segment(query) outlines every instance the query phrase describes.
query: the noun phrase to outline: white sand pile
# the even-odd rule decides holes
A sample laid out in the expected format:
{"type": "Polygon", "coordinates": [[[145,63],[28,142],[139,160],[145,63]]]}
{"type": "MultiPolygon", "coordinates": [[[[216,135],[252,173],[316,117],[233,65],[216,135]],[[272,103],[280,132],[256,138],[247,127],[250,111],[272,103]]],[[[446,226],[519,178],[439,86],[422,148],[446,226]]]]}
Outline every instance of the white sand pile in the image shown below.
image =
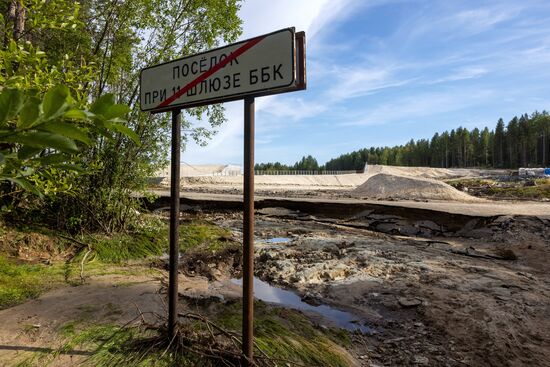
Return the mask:
{"type": "Polygon", "coordinates": [[[511,174],[509,170],[482,169],[476,168],[442,168],[420,167],[387,166],[383,165],[369,165],[366,173],[370,175],[381,173],[402,176],[407,176],[429,178],[442,180],[456,178],[475,177],[497,175],[506,175],[511,174]]]}
{"type": "Polygon", "coordinates": [[[425,178],[406,176],[397,176],[392,174],[380,173],[370,177],[367,181],[351,192],[356,196],[364,198],[381,199],[420,200],[437,200],[469,202],[480,200],[458,190],[447,184],[436,180],[425,178]]]}

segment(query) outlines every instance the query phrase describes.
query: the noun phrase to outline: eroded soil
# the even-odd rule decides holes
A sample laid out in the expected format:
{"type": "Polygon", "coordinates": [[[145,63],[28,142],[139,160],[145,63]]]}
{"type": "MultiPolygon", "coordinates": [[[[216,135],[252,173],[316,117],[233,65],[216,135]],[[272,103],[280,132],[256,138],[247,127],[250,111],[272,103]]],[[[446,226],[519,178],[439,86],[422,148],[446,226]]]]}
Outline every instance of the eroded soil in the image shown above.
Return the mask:
{"type": "MultiPolygon", "coordinates": [[[[354,315],[367,332],[351,332],[350,365],[375,366],[547,366],[550,359],[550,280],[547,269],[550,238],[550,218],[534,216],[501,216],[465,219],[453,224],[453,216],[438,215],[429,220],[365,211],[351,215],[315,215],[283,208],[264,208],[257,211],[255,228],[256,242],[256,276],[272,285],[293,291],[312,306],[325,305],[354,315]]],[[[122,324],[137,316],[138,310],[165,313],[165,287],[157,274],[144,271],[142,275],[99,276],[88,280],[86,285],[60,288],[21,305],[0,311],[0,355],[1,365],[11,366],[32,353],[50,353],[63,343],[58,334],[61,327],[74,320],[89,320],[122,324]]],[[[180,290],[181,307],[199,312],[216,313],[241,296],[241,287],[230,279],[240,277],[240,252],[231,250],[218,255],[181,261],[180,290]]],[[[223,240],[233,244],[241,238],[242,216],[237,212],[195,212],[182,213],[182,226],[190,219],[205,220],[230,229],[233,234],[223,240]]],[[[74,350],[56,357],[51,366],[72,365],[87,358],[87,350],[74,350]]],[[[336,326],[334,322],[312,309],[303,313],[314,322],[319,330],[336,326]]],[[[150,264],[155,269],[165,265],[161,259],[150,264]]]]}
{"type": "MultiPolygon", "coordinates": [[[[500,217],[470,221],[462,228],[451,231],[435,222],[410,222],[394,216],[369,217],[368,213],[345,219],[317,218],[313,216],[280,208],[262,210],[256,221],[256,275],[264,281],[297,291],[304,299],[314,304],[326,304],[354,313],[361,322],[375,329],[374,335],[355,336],[355,355],[363,365],[498,366],[547,366],[550,359],[550,282],[547,267],[550,238],[550,221],[544,218],[532,217],[500,217]],[[266,240],[275,237],[290,237],[290,243],[270,243],[266,240]]],[[[213,214],[211,219],[238,231],[241,219],[239,214],[213,214]]],[[[319,324],[331,324],[320,318],[319,324]]]]}

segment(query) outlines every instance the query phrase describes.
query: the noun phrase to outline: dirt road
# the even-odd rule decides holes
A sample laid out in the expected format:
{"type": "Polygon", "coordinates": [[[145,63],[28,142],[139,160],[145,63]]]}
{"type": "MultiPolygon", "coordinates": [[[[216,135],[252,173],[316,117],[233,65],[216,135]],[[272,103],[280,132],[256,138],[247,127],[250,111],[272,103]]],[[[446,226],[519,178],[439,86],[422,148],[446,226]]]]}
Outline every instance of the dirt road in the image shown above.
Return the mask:
{"type": "MultiPolygon", "coordinates": [[[[486,200],[473,203],[462,203],[454,201],[398,201],[376,200],[364,200],[353,198],[301,197],[271,196],[262,195],[261,191],[255,197],[255,207],[273,206],[278,202],[283,206],[288,206],[288,203],[299,203],[323,205],[331,205],[342,204],[342,206],[389,207],[411,209],[417,209],[454,214],[461,214],[475,216],[520,215],[539,216],[550,216],[550,202],[508,201],[492,201],[486,200]]],[[[242,203],[242,195],[181,191],[181,203],[188,205],[209,205],[223,207],[238,206],[238,203],[242,203]]],[[[159,197],[157,207],[168,203],[170,191],[154,189],[150,191],[159,197]]]]}

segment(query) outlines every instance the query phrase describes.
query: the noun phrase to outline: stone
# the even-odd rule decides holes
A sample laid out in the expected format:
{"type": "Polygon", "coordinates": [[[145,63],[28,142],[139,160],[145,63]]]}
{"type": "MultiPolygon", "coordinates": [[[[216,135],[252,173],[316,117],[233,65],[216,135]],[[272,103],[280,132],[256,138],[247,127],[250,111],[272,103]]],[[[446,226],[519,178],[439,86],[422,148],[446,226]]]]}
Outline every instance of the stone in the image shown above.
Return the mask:
{"type": "Polygon", "coordinates": [[[412,298],[400,297],[398,300],[399,305],[405,308],[409,308],[421,306],[422,302],[420,299],[416,298],[412,298]]]}
{"type": "Polygon", "coordinates": [[[414,363],[418,365],[429,365],[430,362],[428,358],[423,356],[415,356],[414,359],[414,363]]]}

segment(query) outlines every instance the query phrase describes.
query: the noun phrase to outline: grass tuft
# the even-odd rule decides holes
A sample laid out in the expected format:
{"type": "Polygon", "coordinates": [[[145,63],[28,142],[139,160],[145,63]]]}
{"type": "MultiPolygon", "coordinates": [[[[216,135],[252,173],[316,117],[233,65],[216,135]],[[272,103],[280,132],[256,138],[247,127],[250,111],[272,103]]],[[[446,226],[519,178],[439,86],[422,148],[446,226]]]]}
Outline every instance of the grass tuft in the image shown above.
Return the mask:
{"type": "MultiPolygon", "coordinates": [[[[270,357],[293,361],[303,364],[318,366],[344,367],[350,365],[350,359],[343,347],[351,344],[351,340],[347,331],[338,329],[327,329],[322,332],[318,329],[302,314],[295,310],[270,306],[258,300],[255,304],[255,312],[254,329],[255,341],[262,350],[270,357]]],[[[242,305],[240,301],[222,308],[216,321],[228,329],[240,330],[242,318],[242,305]]]]}

